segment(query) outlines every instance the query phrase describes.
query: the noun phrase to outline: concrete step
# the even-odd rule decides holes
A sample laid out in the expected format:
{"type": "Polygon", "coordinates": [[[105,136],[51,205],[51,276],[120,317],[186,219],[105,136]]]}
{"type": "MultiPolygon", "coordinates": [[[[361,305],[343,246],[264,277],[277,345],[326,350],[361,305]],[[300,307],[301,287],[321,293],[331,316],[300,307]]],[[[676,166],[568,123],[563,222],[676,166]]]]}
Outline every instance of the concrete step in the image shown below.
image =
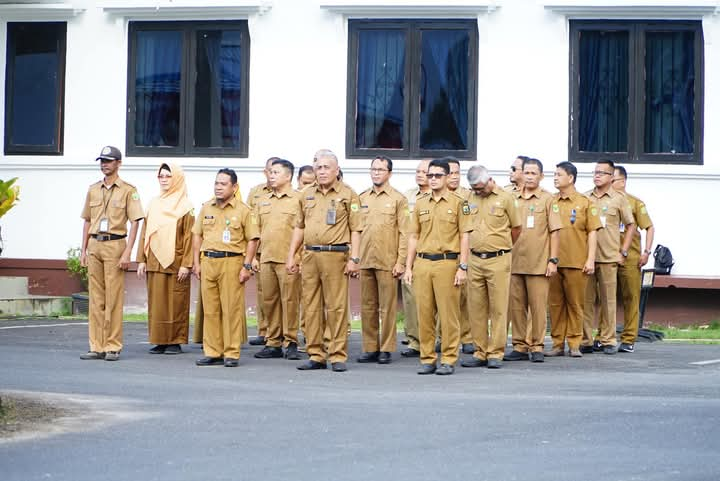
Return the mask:
{"type": "Polygon", "coordinates": [[[28,277],[4,277],[4,276],[0,278],[0,298],[16,296],[27,296],[29,293],[28,277]]]}
{"type": "Polygon", "coordinates": [[[47,296],[25,295],[7,296],[3,293],[0,297],[0,318],[4,317],[27,316],[48,316],[67,315],[72,311],[71,304],[72,302],[70,297],[56,296],[47,296]]]}

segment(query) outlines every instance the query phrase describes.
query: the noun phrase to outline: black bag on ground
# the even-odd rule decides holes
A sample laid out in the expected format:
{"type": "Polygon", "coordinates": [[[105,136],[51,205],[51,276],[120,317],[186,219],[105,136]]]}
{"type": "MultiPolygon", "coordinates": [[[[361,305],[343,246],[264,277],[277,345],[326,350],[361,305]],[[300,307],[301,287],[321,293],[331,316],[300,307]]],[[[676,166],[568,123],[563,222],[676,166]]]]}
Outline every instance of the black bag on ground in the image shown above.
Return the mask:
{"type": "Polygon", "coordinates": [[[655,260],[654,263],[654,269],[656,274],[665,275],[669,275],[674,264],[673,256],[669,248],[658,244],[655,249],[653,255],[655,260]]]}

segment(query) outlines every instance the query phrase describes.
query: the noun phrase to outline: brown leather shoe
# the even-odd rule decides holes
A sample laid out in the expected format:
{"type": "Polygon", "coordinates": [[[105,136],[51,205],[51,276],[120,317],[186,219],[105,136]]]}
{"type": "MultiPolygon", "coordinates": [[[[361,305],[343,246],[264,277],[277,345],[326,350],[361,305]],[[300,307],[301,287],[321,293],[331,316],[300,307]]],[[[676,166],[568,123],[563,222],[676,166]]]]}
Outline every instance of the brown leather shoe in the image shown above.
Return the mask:
{"type": "Polygon", "coordinates": [[[546,353],[545,352],[545,356],[550,357],[560,357],[565,355],[565,353],[564,348],[553,348],[553,349],[546,353]]]}
{"type": "Polygon", "coordinates": [[[582,358],[583,356],[582,352],[578,349],[570,349],[569,353],[570,357],[577,358],[582,358]]]}

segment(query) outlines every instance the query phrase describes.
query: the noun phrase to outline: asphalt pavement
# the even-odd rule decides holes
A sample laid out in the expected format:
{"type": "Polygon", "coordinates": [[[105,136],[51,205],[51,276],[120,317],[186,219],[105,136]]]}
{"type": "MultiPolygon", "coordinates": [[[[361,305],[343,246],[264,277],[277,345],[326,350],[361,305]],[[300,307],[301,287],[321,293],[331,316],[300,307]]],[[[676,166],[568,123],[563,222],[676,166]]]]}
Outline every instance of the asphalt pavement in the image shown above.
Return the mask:
{"type": "Polygon", "coordinates": [[[553,358],[542,364],[506,361],[500,370],[460,368],[451,376],[417,376],[418,360],[395,357],[391,365],[354,363],[361,349],[359,332],[351,334],[349,371],[296,371],[298,361],[253,359],[259,347],[243,346],[239,368],[196,367],[193,362],[203,354],[197,345],[184,346],[184,355],[149,355],[145,323],[125,323],[125,346],[119,362],[81,361],[78,356],[87,350],[87,325],[80,321],[38,319],[0,321],[0,390],[34,394],[67,407],[74,415],[38,434],[0,443],[0,481],[64,480],[255,480],[474,480],[649,480],[720,481],[720,345],[638,344],[634,354],[591,354],[581,359],[553,358]]]}

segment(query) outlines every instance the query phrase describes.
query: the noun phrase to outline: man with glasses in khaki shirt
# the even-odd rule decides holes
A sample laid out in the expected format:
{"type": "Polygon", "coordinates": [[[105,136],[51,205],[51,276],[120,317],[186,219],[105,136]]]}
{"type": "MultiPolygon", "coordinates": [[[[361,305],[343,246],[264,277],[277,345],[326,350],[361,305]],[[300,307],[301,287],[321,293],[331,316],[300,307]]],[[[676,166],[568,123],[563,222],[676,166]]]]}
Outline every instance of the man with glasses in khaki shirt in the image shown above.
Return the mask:
{"type": "Polygon", "coordinates": [[[408,204],[404,196],[388,184],[392,174],[393,163],[389,157],[379,156],[372,161],[370,169],[373,187],[360,194],[360,209],[364,219],[364,228],[360,238],[360,259],[361,312],[363,352],[357,361],[361,363],[370,363],[389,364],[396,349],[397,279],[404,274],[407,248],[406,244],[400,242],[401,234],[405,229],[408,215],[408,204]]]}

